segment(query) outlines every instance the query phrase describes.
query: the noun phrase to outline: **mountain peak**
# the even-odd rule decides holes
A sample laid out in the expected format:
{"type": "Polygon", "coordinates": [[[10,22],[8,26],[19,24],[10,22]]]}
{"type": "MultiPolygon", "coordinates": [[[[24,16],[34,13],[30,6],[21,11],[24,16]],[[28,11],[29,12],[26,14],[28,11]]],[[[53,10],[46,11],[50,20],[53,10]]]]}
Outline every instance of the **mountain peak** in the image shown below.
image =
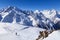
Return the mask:
{"type": "Polygon", "coordinates": [[[5,10],[4,12],[8,12],[14,9],[16,7],[10,6],[8,6],[5,10]]]}
{"type": "Polygon", "coordinates": [[[39,10],[35,10],[34,13],[40,13],[40,11],[39,10]]]}
{"type": "Polygon", "coordinates": [[[8,8],[14,8],[14,6],[8,6],[8,8]]]}

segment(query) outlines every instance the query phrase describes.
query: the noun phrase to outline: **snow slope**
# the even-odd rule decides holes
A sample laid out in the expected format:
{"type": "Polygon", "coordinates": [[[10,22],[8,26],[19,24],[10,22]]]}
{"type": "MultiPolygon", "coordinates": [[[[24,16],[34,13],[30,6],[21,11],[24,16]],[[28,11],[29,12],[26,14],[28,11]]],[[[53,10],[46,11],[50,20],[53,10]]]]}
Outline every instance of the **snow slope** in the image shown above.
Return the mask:
{"type": "Polygon", "coordinates": [[[3,29],[1,26],[0,29],[0,34],[6,34],[8,32],[4,30],[6,29],[3,29]]]}
{"type": "Polygon", "coordinates": [[[27,26],[22,25],[18,24],[20,25],[13,23],[0,23],[0,32],[1,30],[0,34],[0,40],[36,40],[36,39],[38,36],[40,31],[44,31],[46,29],[42,29],[37,27],[31,27],[24,29],[25,27],[29,27],[27,26]],[[1,29],[1,28],[2,28],[3,29],[1,29]],[[17,34],[16,35],[16,33],[17,33],[17,34]]]}
{"type": "MultiPolygon", "coordinates": [[[[46,29],[42,29],[37,27],[30,27],[26,29],[22,29],[29,26],[20,25],[13,23],[0,23],[0,40],[36,40],[36,39],[38,36],[40,31],[44,31],[46,29]],[[16,35],[16,33],[17,33],[17,34],[16,35]]],[[[55,31],[48,36],[47,38],[43,39],[44,40],[50,40],[48,39],[53,40],[60,40],[60,30],[56,30],[58,31],[55,31]]]]}
{"type": "Polygon", "coordinates": [[[44,40],[60,40],[60,30],[56,30],[58,31],[55,31],[48,36],[47,38],[43,39],[44,40]]]}

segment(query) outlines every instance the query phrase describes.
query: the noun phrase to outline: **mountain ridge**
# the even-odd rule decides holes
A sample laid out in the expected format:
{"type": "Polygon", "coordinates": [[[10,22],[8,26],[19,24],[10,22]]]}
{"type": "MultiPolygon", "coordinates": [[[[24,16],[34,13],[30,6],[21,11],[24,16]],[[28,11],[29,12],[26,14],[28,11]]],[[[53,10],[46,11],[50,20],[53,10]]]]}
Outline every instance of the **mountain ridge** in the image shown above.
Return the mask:
{"type": "MultiPolygon", "coordinates": [[[[22,10],[16,7],[9,6],[9,7],[0,12],[1,17],[0,15],[0,21],[3,22],[8,23],[6,22],[11,23],[17,23],[29,26],[35,26],[40,27],[46,29],[54,29],[53,25],[54,25],[58,22],[60,21],[60,14],[58,13],[59,12],[53,9],[54,10],[46,10],[40,11],[38,10],[34,11],[30,11],[22,10]]],[[[59,25],[60,25],[60,24],[59,23],[59,25]]]]}

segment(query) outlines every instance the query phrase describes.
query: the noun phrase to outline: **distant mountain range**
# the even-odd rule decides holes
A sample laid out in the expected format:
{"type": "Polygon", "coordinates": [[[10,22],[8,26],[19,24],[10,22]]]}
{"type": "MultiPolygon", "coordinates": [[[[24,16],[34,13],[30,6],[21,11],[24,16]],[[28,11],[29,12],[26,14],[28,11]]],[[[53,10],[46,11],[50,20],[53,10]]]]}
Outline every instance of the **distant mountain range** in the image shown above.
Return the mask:
{"type": "Polygon", "coordinates": [[[34,26],[38,27],[49,30],[55,30],[60,29],[60,12],[53,9],[54,10],[45,10],[41,11],[37,10],[33,11],[29,10],[31,11],[26,10],[22,10],[16,7],[8,6],[10,7],[5,8],[1,10],[0,11],[0,22],[9,23],[15,23],[22,24],[28,26],[34,26]]]}

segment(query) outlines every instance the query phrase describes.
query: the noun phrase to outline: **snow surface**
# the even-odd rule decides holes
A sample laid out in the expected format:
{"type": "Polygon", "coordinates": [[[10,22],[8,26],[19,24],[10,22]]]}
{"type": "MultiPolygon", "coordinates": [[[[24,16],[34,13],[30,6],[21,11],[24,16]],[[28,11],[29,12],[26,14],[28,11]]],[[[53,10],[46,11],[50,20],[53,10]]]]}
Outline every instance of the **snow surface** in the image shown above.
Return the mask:
{"type": "Polygon", "coordinates": [[[3,29],[1,26],[0,29],[0,34],[6,34],[8,32],[4,30],[6,29],[3,29]]]}
{"type": "Polygon", "coordinates": [[[43,39],[44,40],[60,40],[60,30],[56,30],[58,31],[55,31],[48,36],[47,38],[43,39]]]}
{"type": "MultiPolygon", "coordinates": [[[[37,27],[30,27],[26,29],[22,29],[29,26],[20,25],[15,23],[1,23],[0,21],[0,40],[36,40],[36,39],[38,36],[40,31],[44,31],[46,29],[42,29],[37,27]],[[16,35],[16,33],[17,33],[17,34],[16,35]]],[[[47,38],[43,39],[44,40],[60,40],[60,30],[56,30],[58,31],[55,31],[48,36],[47,38]]]]}
{"type": "Polygon", "coordinates": [[[37,36],[38,38],[39,32],[40,31],[44,31],[46,29],[42,29],[37,27],[30,27],[26,29],[22,29],[29,26],[24,26],[19,24],[9,23],[0,23],[0,32],[1,30],[0,35],[0,40],[36,40],[37,36]],[[17,34],[16,35],[16,33],[17,33],[17,34]]]}

